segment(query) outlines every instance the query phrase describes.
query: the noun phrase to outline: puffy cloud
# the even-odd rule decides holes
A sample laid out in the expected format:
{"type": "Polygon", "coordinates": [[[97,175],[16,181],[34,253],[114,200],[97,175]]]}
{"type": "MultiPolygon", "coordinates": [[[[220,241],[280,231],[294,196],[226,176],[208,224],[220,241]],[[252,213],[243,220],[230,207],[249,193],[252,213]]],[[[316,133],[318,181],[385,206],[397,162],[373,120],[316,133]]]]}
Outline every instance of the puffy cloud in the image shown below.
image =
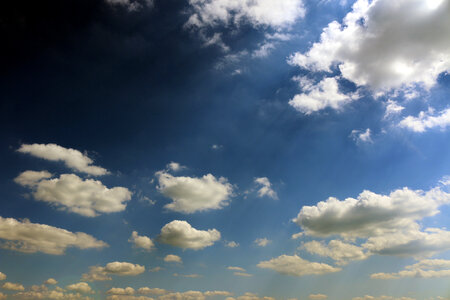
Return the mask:
{"type": "Polygon", "coordinates": [[[5,280],[7,277],[4,273],[0,272],[0,280],[5,280]]]}
{"type": "Polygon", "coordinates": [[[267,261],[263,261],[256,265],[260,268],[271,269],[281,274],[286,275],[296,276],[315,275],[321,275],[323,274],[337,272],[341,270],[340,268],[337,268],[324,263],[311,262],[303,259],[296,255],[291,256],[287,255],[282,255],[267,261]]]}
{"type": "Polygon", "coordinates": [[[267,196],[268,197],[274,199],[278,199],[278,196],[276,192],[272,189],[272,185],[267,177],[262,177],[258,178],[255,178],[254,182],[258,185],[260,186],[260,187],[257,192],[258,196],[261,197],[267,196]]]}
{"type": "Polygon", "coordinates": [[[5,282],[2,286],[3,289],[11,291],[24,291],[25,289],[23,285],[18,283],[5,282]]]}
{"type": "Polygon", "coordinates": [[[317,241],[313,241],[305,243],[302,246],[305,250],[312,254],[321,255],[319,256],[329,257],[336,261],[337,265],[344,265],[351,261],[358,260],[362,260],[367,259],[368,255],[363,248],[352,244],[345,243],[339,240],[332,240],[326,245],[323,243],[317,241]]]}
{"type": "Polygon", "coordinates": [[[134,289],[130,287],[124,288],[116,288],[114,287],[107,291],[107,294],[120,295],[132,295],[136,292],[135,291],[134,289]]]}
{"type": "Polygon", "coordinates": [[[355,144],[367,143],[371,143],[373,142],[371,136],[371,130],[368,128],[363,132],[359,130],[352,130],[350,137],[357,143],[355,144]]]}
{"type": "Polygon", "coordinates": [[[42,252],[47,254],[60,255],[64,253],[67,248],[74,247],[81,249],[100,248],[106,247],[107,244],[94,238],[90,235],[79,232],[75,233],[52,226],[34,223],[27,220],[19,221],[12,218],[4,218],[0,217],[0,239],[7,241],[0,244],[2,248],[28,253],[42,252]]]}
{"type": "Polygon", "coordinates": [[[140,288],[139,288],[137,292],[140,294],[150,294],[161,295],[167,293],[167,291],[163,289],[159,288],[154,288],[142,287],[140,288]]]}
{"type": "Polygon", "coordinates": [[[308,115],[315,112],[329,107],[336,110],[340,110],[343,106],[352,101],[357,99],[358,95],[354,93],[347,95],[340,92],[337,77],[330,78],[326,78],[316,84],[304,77],[297,77],[293,79],[298,81],[303,91],[303,93],[295,95],[288,103],[298,111],[308,115]]]}
{"type": "Polygon", "coordinates": [[[447,108],[435,115],[433,109],[428,110],[427,112],[423,111],[419,113],[417,117],[412,116],[408,116],[401,120],[399,124],[400,127],[408,129],[415,132],[424,132],[428,129],[431,129],[437,127],[441,128],[442,130],[446,128],[450,125],[450,108],[447,108]]]}
{"type": "Polygon", "coordinates": [[[202,292],[198,291],[185,291],[187,292],[179,293],[181,292],[170,293],[163,295],[158,298],[160,300],[202,300],[206,299],[202,292]]]}
{"type": "Polygon", "coordinates": [[[232,195],[233,188],[231,184],[229,184],[226,178],[221,177],[218,179],[211,174],[207,174],[200,178],[190,177],[176,177],[164,171],[160,171],[156,173],[159,183],[157,187],[158,191],[174,201],[164,206],[165,208],[182,213],[191,213],[213,209],[220,209],[227,205],[229,199],[232,195]]]}
{"type": "Polygon", "coordinates": [[[164,261],[167,262],[173,262],[182,263],[182,261],[181,257],[180,257],[176,255],[169,254],[164,257],[164,261]]]}
{"type": "Polygon", "coordinates": [[[135,276],[140,274],[145,271],[145,267],[138,264],[134,264],[126,262],[119,262],[117,261],[109,263],[104,267],[98,266],[94,266],[90,267],[90,272],[82,275],[82,279],[88,281],[100,281],[113,280],[109,275],[127,276],[135,276]]]}
{"type": "Polygon", "coordinates": [[[170,162],[166,167],[167,169],[172,171],[175,172],[181,171],[182,170],[187,168],[176,162],[170,162]]]}
{"type": "Polygon", "coordinates": [[[396,273],[375,273],[371,275],[371,279],[396,279],[408,277],[419,278],[431,278],[450,277],[450,260],[438,259],[426,259],[418,262],[418,263],[405,267],[405,269],[396,273]]]}
{"type": "Polygon", "coordinates": [[[28,170],[30,171],[25,171],[23,172],[17,177],[13,180],[18,184],[27,187],[35,187],[41,180],[51,178],[52,174],[47,171],[34,171],[28,170]]]}
{"type": "Polygon", "coordinates": [[[61,300],[92,300],[92,297],[84,296],[79,293],[67,293],[62,290],[58,290],[34,290],[16,293],[13,295],[14,299],[34,300],[38,299],[61,300]]]}
{"type": "MultiPolygon", "coordinates": [[[[108,174],[109,172],[104,168],[92,165],[94,161],[86,155],[77,150],[70,148],[65,148],[61,146],[54,144],[22,144],[20,148],[16,151],[23,153],[26,153],[36,157],[52,161],[60,161],[64,162],[66,166],[74,170],[96,176],[108,174]]],[[[115,0],[120,1],[122,0],[115,0]]]]}
{"type": "Polygon", "coordinates": [[[266,246],[270,243],[271,243],[271,240],[269,240],[266,238],[259,238],[254,241],[255,244],[261,247],[265,247],[266,246]]]}
{"type": "Polygon", "coordinates": [[[328,296],[323,294],[310,294],[308,297],[308,299],[318,300],[327,299],[328,299],[328,296]]]}
{"type": "Polygon", "coordinates": [[[155,247],[153,242],[149,237],[145,236],[139,236],[138,233],[139,232],[133,231],[131,236],[129,240],[128,241],[133,244],[134,247],[144,249],[148,251],[155,249],[153,248],[155,247]]]}
{"type": "Polygon", "coordinates": [[[51,278],[47,279],[44,283],[50,285],[54,285],[58,283],[58,281],[53,278],[51,278]]]}
{"type": "Polygon", "coordinates": [[[207,291],[203,293],[205,294],[204,295],[208,297],[219,296],[232,296],[232,293],[231,293],[227,291],[207,291]]]}
{"type": "Polygon", "coordinates": [[[300,211],[297,217],[294,221],[301,226],[305,233],[309,235],[326,237],[333,235],[340,235],[344,237],[362,237],[377,236],[388,233],[395,233],[400,228],[416,228],[416,221],[428,216],[433,216],[439,212],[438,207],[442,204],[450,202],[450,194],[443,192],[438,187],[427,192],[419,190],[415,191],[405,188],[393,191],[388,195],[381,195],[365,190],[356,199],[352,198],[348,198],[342,201],[332,197],[320,202],[314,206],[304,206],[300,211]]]}
{"type": "Polygon", "coordinates": [[[92,289],[91,288],[88,283],[84,282],[81,282],[73,284],[67,286],[66,288],[71,291],[73,291],[81,293],[93,293],[92,289]]]}
{"type": "Polygon", "coordinates": [[[236,298],[229,297],[225,299],[228,300],[263,300],[275,300],[274,298],[265,296],[264,297],[260,297],[256,294],[247,292],[247,293],[236,298]]]}
{"type": "Polygon", "coordinates": [[[384,295],[376,297],[368,295],[363,296],[365,297],[355,297],[351,299],[354,300],[416,300],[415,298],[405,297],[401,297],[399,298],[390,296],[386,296],[384,295]]]}
{"type": "Polygon", "coordinates": [[[196,250],[202,249],[206,247],[211,246],[217,241],[220,240],[221,235],[219,231],[215,229],[203,230],[198,230],[192,227],[188,222],[184,221],[174,220],[163,227],[160,234],[159,239],[162,243],[168,244],[176,247],[193,249],[196,250]]]}
{"type": "Polygon", "coordinates": [[[125,8],[129,11],[136,11],[145,8],[152,8],[154,5],[154,0],[142,0],[144,1],[136,0],[106,0],[107,3],[114,6],[121,6],[125,8]]]}
{"type": "MultiPolygon", "coordinates": [[[[49,203],[64,210],[76,213],[84,216],[91,217],[97,216],[101,213],[108,213],[117,212],[125,210],[126,206],[125,202],[130,201],[132,193],[127,188],[121,187],[115,187],[110,189],[105,186],[99,180],[88,179],[84,180],[74,174],[62,174],[59,178],[47,179],[43,179],[35,183],[32,189],[32,194],[35,199],[49,203]]],[[[16,182],[28,184],[31,182],[30,175],[32,171],[26,171],[16,178],[16,182]]]]}
{"type": "Polygon", "coordinates": [[[243,21],[255,27],[264,26],[269,26],[276,29],[284,28],[294,23],[298,18],[302,18],[305,14],[305,10],[302,0],[281,0],[276,3],[270,0],[241,1],[219,0],[189,0],[192,10],[192,14],[186,24],[188,26],[197,28],[212,27],[219,25],[227,25],[232,24],[237,25],[243,21]]]}
{"type": "Polygon", "coordinates": [[[230,242],[226,242],[225,246],[230,248],[234,248],[239,246],[239,244],[233,241],[228,241],[230,242]]]}
{"type": "Polygon", "coordinates": [[[310,70],[331,72],[333,66],[338,65],[343,77],[360,86],[366,85],[373,89],[382,90],[396,89],[416,84],[420,84],[427,88],[434,85],[439,74],[450,70],[450,12],[448,0],[439,1],[405,0],[394,1],[386,0],[359,0],[354,3],[352,11],[347,14],[341,23],[334,21],[324,28],[319,42],[315,43],[306,53],[295,53],[290,59],[291,63],[310,70]],[[433,7],[430,3],[439,4],[433,7]]]}
{"type": "Polygon", "coordinates": [[[123,295],[110,295],[105,298],[108,300],[154,300],[154,298],[143,296],[124,295],[123,295]]]}

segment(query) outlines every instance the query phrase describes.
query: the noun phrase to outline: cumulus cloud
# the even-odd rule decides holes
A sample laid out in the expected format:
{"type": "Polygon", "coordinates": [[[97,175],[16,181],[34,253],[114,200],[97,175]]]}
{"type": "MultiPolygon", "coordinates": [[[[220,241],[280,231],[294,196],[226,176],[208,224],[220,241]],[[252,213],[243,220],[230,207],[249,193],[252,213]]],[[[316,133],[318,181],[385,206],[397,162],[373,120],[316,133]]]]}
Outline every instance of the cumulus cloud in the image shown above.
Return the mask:
{"type": "Polygon", "coordinates": [[[210,173],[200,178],[192,177],[176,177],[164,171],[160,171],[156,173],[159,184],[157,187],[158,191],[168,198],[172,199],[172,202],[166,205],[165,208],[178,212],[190,214],[195,212],[222,208],[228,204],[229,199],[232,195],[233,188],[226,178],[221,177],[218,179],[210,173]]]}
{"type": "Polygon", "coordinates": [[[287,255],[282,255],[276,258],[272,258],[271,260],[259,262],[257,266],[260,268],[271,269],[281,274],[286,275],[294,276],[317,275],[321,275],[323,274],[337,272],[341,270],[340,268],[334,267],[324,263],[311,262],[304,259],[296,255],[291,256],[287,255]]]}
{"type": "Polygon", "coordinates": [[[273,199],[278,199],[278,196],[276,192],[272,189],[272,185],[267,177],[261,177],[259,178],[255,178],[254,182],[259,186],[257,193],[259,197],[263,197],[266,196],[273,199]]]}
{"type": "Polygon", "coordinates": [[[424,132],[429,129],[437,127],[441,128],[443,130],[447,128],[450,124],[450,108],[448,108],[443,110],[436,114],[435,114],[433,109],[431,109],[425,112],[425,111],[420,112],[417,117],[412,116],[408,116],[401,120],[399,124],[400,127],[405,128],[414,132],[424,132]]]}
{"type": "Polygon", "coordinates": [[[50,285],[55,285],[59,282],[53,278],[51,278],[47,279],[44,283],[50,285]]]}
{"type": "Polygon", "coordinates": [[[355,297],[351,299],[354,300],[416,300],[415,298],[405,297],[401,297],[399,298],[390,296],[386,296],[384,295],[376,297],[376,296],[365,295],[364,297],[355,297]]]}
{"type": "Polygon", "coordinates": [[[203,293],[199,291],[187,291],[185,292],[174,292],[163,295],[158,298],[160,300],[203,300],[205,299],[205,295],[203,295],[203,293]]]}
{"type": "Polygon", "coordinates": [[[3,289],[11,291],[24,291],[25,289],[23,285],[18,283],[5,282],[2,286],[3,289]]]}
{"type": "Polygon", "coordinates": [[[148,294],[161,295],[167,293],[167,291],[163,289],[159,288],[154,288],[144,287],[140,287],[137,292],[140,294],[148,294]]]}
{"type": "Polygon", "coordinates": [[[241,1],[217,0],[188,0],[193,12],[186,24],[187,27],[201,28],[207,27],[234,25],[245,22],[255,27],[265,26],[269,26],[276,29],[281,29],[293,24],[297,19],[302,18],[305,14],[305,10],[302,0],[283,0],[276,2],[269,0],[241,1]]]}
{"type": "Polygon", "coordinates": [[[375,90],[383,90],[398,89],[417,84],[429,88],[434,85],[439,74],[450,70],[450,18],[449,1],[401,0],[397,1],[383,0],[370,1],[366,0],[359,0],[354,3],[352,11],[347,14],[341,23],[334,21],[324,28],[319,42],[315,43],[306,53],[295,53],[290,59],[290,63],[312,71],[320,71],[331,72],[332,67],[337,65],[343,77],[360,86],[366,85],[375,90]],[[429,5],[435,3],[439,5],[429,5]]]}
{"type": "Polygon", "coordinates": [[[357,99],[358,95],[355,93],[345,94],[340,91],[337,77],[326,78],[315,84],[309,79],[302,77],[295,77],[294,80],[298,81],[303,92],[294,96],[289,102],[290,105],[298,111],[308,115],[310,114],[326,108],[331,108],[337,110],[341,110],[343,106],[352,101],[357,99]]]}
{"type": "Polygon", "coordinates": [[[328,298],[328,296],[323,294],[310,294],[308,297],[308,299],[317,300],[329,299],[328,298]]]}
{"type": "Polygon", "coordinates": [[[144,250],[150,251],[154,249],[155,247],[153,242],[149,237],[145,236],[139,236],[137,231],[133,231],[131,236],[129,240],[128,241],[133,244],[134,247],[139,248],[146,249],[144,250]]]}
{"type": "Polygon", "coordinates": [[[230,297],[226,298],[226,300],[275,300],[275,298],[265,296],[261,297],[256,294],[247,292],[247,293],[236,298],[230,297]]]}
{"type": "Polygon", "coordinates": [[[123,211],[126,207],[126,202],[130,200],[132,194],[127,188],[119,187],[108,188],[99,181],[91,179],[83,179],[74,174],[62,174],[59,178],[35,180],[35,179],[49,174],[43,174],[37,175],[41,172],[25,171],[14,180],[20,184],[31,187],[33,197],[37,200],[46,202],[61,209],[89,217],[93,217],[97,216],[101,213],[109,213],[123,211]]]}
{"type": "Polygon", "coordinates": [[[27,187],[35,187],[41,180],[51,178],[53,175],[47,171],[34,171],[28,170],[30,171],[25,171],[23,172],[17,177],[13,180],[18,184],[27,187]]]}
{"type": "Polygon", "coordinates": [[[106,169],[93,165],[93,160],[86,155],[75,149],[62,147],[56,144],[22,144],[20,148],[16,151],[23,153],[29,154],[36,157],[51,161],[62,161],[68,167],[76,171],[96,176],[105,175],[109,173],[106,169]]]}
{"type": "Polygon", "coordinates": [[[254,241],[255,244],[261,247],[265,247],[266,246],[270,243],[271,243],[271,240],[269,240],[266,238],[259,238],[254,241]]]}
{"type": "Polygon", "coordinates": [[[81,293],[93,293],[92,289],[91,288],[88,283],[84,282],[81,282],[73,284],[67,286],[66,288],[71,291],[73,291],[81,293]]]}
{"type": "Polygon", "coordinates": [[[138,264],[134,264],[126,262],[119,262],[117,261],[109,263],[104,267],[98,266],[94,266],[90,267],[90,272],[82,275],[82,279],[86,281],[100,281],[113,280],[109,275],[125,276],[135,276],[140,274],[145,271],[145,267],[138,264]]]}
{"type": "Polygon", "coordinates": [[[418,263],[408,266],[406,266],[404,270],[394,273],[375,273],[371,275],[371,279],[388,279],[411,278],[433,278],[450,277],[450,260],[438,259],[426,259],[418,262],[418,263]]]}
{"type": "Polygon", "coordinates": [[[119,288],[113,287],[107,291],[107,294],[118,295],[132,295],[136,292],[135,291],[133,288],[129,287],[123,288],[119,288]]]}
{"type": "Polygon", "coordinates": [[[34,300],[38,299],[61,300],[92,300],[92,297],[85,296],[79,293],[68,293],[61,289],[49,290],[37,289],[33,289],[28,291],[19,292],[12,295],[14,299],[34,300]]]}
{"type": "Polygon", "coordinates": [[[219,231],[215,229],[202,230],[198,230],[192,227],[188,222],[184,221],[174,220],[163,227],[160,234],[159,239],[162,243],[168,244],[177,247],[198,250],[212,245],[222,237],[219,231]]]}
{"type": "Polygon", "coordinates": [[[369,128],[364,131],[358,130],[352,130],[350,136],[356,143],[357,144],[368,143],[372,143],[373,142],[371,136],[371,131],[369,128]]]}
{"type": "Polygon", "coordinates": [[[90,235],[80,232],[75,233],[52,226],[34,223],[27,220],[19,221],[13,218],[4,218],[0,217],[0,238],[2,241],[0,247],[21,252],[28,253],[42,252],[48,254],[59,255],[64,254],[65,250],[70,247],[75,247],[81,249],[87,249],[94,248],[99,249],[107,246],[107,244],[94,238],[90,235]]]}
{"type": "Polygon", "coordinates": [[[239,246],[239,243],[237,243],[234,241],[228,241],[230,242],[226,242],[225,246],[229,248],[234,248],[239,246]]]}
{"type": "Polygon", "coordinates": [[[0,281],[3,280],[5,280],[7,277],[4,273],[0,272],[0,281]]]}
{"type": "Polygon", "coordinates": [[[358,246],[343,242],[339,240],[332,240],[326,245],[322,242],[317,241],[313,241],[305,243],[301,247],[311,254],[315,254],[320,256],[329,257],[336,261],[337,265],[344,265],[351,261],[358,260],[362,260],[367,259],[368,255],[363,248],[358,246]]]}
{"type": "Polygon", "coordinates": [[[169,254],[164,257],[164,261],[167,262],[171,262],[182,263],[182,261],[181,257],[180,257],[176,255],[169,254]]]}

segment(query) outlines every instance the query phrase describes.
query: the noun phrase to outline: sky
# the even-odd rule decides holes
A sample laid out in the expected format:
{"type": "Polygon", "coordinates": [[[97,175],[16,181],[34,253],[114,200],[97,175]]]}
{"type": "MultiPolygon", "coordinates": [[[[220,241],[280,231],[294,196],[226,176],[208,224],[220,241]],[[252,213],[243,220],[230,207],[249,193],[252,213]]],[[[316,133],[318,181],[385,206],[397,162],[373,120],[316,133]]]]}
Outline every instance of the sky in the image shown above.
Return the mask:
{"type": "Polygon", "coordinates": [[[0,299],[98,300],[298,300],[319,299],[342,300],[450,300],[450,132],[450,0],[21,0],[0,2],[0,141],[0,299]]]}

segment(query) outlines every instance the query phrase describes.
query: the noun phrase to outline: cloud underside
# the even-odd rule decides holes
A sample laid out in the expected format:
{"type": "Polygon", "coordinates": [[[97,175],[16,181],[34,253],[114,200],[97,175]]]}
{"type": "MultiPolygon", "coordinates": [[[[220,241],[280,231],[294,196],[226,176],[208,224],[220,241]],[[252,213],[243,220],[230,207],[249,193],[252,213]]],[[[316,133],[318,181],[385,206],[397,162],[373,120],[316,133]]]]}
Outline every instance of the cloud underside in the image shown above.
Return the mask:
{"type": "Polygon", "coordinates": [[[182,248],[189,249],[199,250],[212,245],[222,237],[219,231],[215,229],[203,230],[198,230],[192,227],[188,222],[184,221],[174,220],[163,227],[159,236],[159,241],[163,243],[182,248]]]}
{"type": "Polygon", "coordinates": [[[21,252],[28,253],[42,252],[48,254],[59,255],[64,254],[65,250],[72,247],[83,249],[100,249],[107,246],[107,244],[85,233],[79,232],[75,233],[59,228],[47,225],[32,223],[27,220],[19,221],[12,218],[4,218],[0,217],[0,247],[21,252]]]}
{"type": "Polygon", "coordinates": [[[164,207],[173,211],[190,214],[196,212],[223,208],[224,206],[228,205],[229,199],[232,195],[233,188],[226,178],[222,177],[218,179],[210,173],[200,178],[180,176],[181,177],[176,177],[164,171],[156,172],[159,184],[157,188],[160,193],[172,200],[173,201],[164,207]]]}

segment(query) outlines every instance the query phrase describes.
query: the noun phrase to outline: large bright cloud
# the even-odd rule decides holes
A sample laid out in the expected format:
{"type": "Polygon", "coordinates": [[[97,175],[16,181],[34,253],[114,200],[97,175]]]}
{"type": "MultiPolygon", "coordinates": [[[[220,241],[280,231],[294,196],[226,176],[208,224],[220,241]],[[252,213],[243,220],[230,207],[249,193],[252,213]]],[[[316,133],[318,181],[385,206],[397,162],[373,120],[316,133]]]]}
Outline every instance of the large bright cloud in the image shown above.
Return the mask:
{"type": "Polygon", "coordinates": [[[227,205],[230,197],[232,196],[233,188],[226,178],[221,177],[218,179],[210,173],[200,178],[180,176],[181,177],[176,177],[164,171],[160,171],[156,173],[159,184],[157,188],[163,195],[173,200],[172,202],[166,205],[165,208],[182,213],[191,213],[214,209],[220,209],[227,205]]]}
{"type": "Polygon", "coordinates": [[[293,24],[297,19],[302,18],[305,14],[305,10],[302,0],[281,0],[275,2],[271,0],[244,0],[240,1],[234,0],[188,0],[192,9],[192,13],[186,25],[201,28],[206,26],[211,27],[219,25],[237,25],[244,22],[248,23],[255,27],[262,26],[269,26],[273,28],[283,28],[293,24]]]}
{"type": "Polygon", "coordinates": [[[25,186],[31,187],[33,191],[32,194],[35,199],[49,203],[61,209],[76,213],[84,216],[91,217],[97,216],[101,213],[109,213],[123,211],[126,207],[126,202],[130,200],[132,194],[127,188],[121,187],[114,187],[110,189],[103,185],[101,181],[90,179],[83,180],[83,179],[74,174],[62,174],[59,178],[47,179],[49,174],[43,172],[25,171],[15,179],[16,182],[25,186]]]}
{"type": "Polygon", "coordinates": [[[353,10],[347,14],[342,23],[334,21],[324,28],[319,42],[315,43],[306,53],[295,53],[290,59],[291,63],[310,70],[330,72],[333,66],[338,65],[343,77],[360,86],[365,85],[377,90],[389,90],[419,84],[428,89],[434,85],[439,74],[450,70],[450,17],[449,0],[436,1],[424,0],[400,0],[396,1],[386,0],[357,0],[353,6],[353,10]]]}
{"type": "Polygon", "coordinates": [[[108,263],[105,267],[97,266],[90,267],[90,272],[82,275],[82,279],[88,281],[102,281],[113,280],[109,275],[127,276],[135,276],[140,274],[145,271],[145,266],[137,264],[133,264],[128,262],[121,262],[115,261],[117,262],[112,262],[108,263]]]}
{"type": "Polygon", "coordinates": [[[79,232],[75,233],[52,226],[34,223],[27,220],[21,221],[11,218],[4,218],[0,217],[0,239],[3,240],[0,247],[27,253],[43,252],[48,254],[59,255],[63,254],[68,247],[75,247],[81,249],[87,249],[94,248],[99,249],[107,246],[107,244],[94,238],[90,235],[79,232]]]}
{"type": "Polygon", "coordinates": [[[186,221],[174,220],[163,227],[160,234],[159,239],[160,242],[171,245],[177,247],[198,250],[212,245],[222,237],[219,231],[215,229],[203,230],[198,230],[194,228],[186,221]]]}
{"type": "Polygon", "coordinates": [[[281,274],[286,275],[296,276],[315,275],[321,275],[323,274],[337,272],[341,270],[340,268],[334,267],[324,263],[311,262],[304,259],[296,255],[291,256],[287,255],[282,255],[278,257],[267,261],[260,262],[257,266],[260,268],[271,269],[281,274]]]}
{"type": "Polygon", "coordinates": [[[96,176],[108,174],[109,172],[105,169],[101,167],[92,165],[94,161],[86,155],[75,149],[62,147],[56,144],[22,144],[20,148],[16,151],[23,153],[29,154],[36,157],[52,161],[60,161],[64,162],[66,166],[74,170],[96,176]]]}

